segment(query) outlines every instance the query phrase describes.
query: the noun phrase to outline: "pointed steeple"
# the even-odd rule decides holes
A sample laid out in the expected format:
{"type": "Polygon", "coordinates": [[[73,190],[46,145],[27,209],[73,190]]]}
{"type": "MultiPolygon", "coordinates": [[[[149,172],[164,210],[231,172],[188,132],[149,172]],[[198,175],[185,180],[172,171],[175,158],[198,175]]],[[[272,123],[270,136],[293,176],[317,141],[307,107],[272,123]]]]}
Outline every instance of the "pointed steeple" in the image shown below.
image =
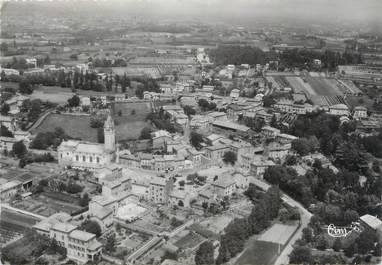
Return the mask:
{"type": "Polygon", "coordinates": [[[104,124],[104,129],[114,129],[114,122],[112,116],[109,114],[104,124]]]}

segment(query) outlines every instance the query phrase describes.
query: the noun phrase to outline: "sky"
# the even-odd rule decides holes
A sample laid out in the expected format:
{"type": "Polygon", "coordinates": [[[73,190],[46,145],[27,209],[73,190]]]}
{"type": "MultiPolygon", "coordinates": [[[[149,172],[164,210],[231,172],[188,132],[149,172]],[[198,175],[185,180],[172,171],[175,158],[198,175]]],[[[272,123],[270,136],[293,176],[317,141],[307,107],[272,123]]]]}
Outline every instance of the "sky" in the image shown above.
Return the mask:
{"type": "Polygon", "coordinates": [[[103,8],[120,13],[124,12],[127,14],[133,13],[145,15],[153,15],[173,17],[209,17],[223,19],[239,19],[274,18],[279,17],[293,19],[299,18],[304,19],[328,21],[344,20],[355,21],[378,21],[382,23],[382,0],[31,0],[35,2],[44,1],[54,6],[54,2],[66,2],[70,5],[80,6],[77,4],[96,6],[103,8]]]}

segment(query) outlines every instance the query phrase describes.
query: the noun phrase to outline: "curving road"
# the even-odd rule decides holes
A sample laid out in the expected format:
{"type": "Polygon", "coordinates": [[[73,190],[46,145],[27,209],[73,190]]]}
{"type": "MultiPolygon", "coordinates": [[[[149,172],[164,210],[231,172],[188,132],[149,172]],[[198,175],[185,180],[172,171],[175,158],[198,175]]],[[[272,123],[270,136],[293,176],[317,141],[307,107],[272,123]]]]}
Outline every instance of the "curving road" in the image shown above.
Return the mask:
{"type": "MultiPolygon", "coordinates": [[[[302,230],[307,227],[310,221],[312,214],[299,203],[287,195],[283,194],[281,198],[284,202],[293,207],[295,207],[299,210],[301,219],[301,225],[297,231],[292,237],[287,244],[273,265],[282,265],[289,264],[289,256],[293,249],[293,245],[294,245],[296,241],[302,237],[302,230]]],[[[270,186],[269,184],[264,181],[259,179],[253,178],[251,182],[266,191],[270,186]]]]}

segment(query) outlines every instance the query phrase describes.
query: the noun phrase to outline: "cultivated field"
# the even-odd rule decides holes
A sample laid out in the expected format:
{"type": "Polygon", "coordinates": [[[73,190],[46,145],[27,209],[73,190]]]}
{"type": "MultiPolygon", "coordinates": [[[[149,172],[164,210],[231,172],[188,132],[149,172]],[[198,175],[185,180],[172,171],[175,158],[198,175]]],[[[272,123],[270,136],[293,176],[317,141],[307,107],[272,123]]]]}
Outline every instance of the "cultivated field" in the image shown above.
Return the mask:
{"type": "Polygon", "coordinates": [[[319,77],[304,76],[305,80],[307,81],[314,91],[315,94],[320,95],[328,96],[333,95],[341,95],[343,94],[339,88],[336,80],[334,79],[330,79],[319,77]]]}
{"type": "Polygon", "coordinates": [[[47,192],[49,193],[43,193],[37,196],[32,197],[24,201],[18,202],[13,206],[15,207],[44,216],[49,216],[58,212],[62,211],[70,214],[77,211],[82,208],[78,205],[78,199],[71,196],[59,193],[47,192]]]}
{"type": "Polygon", "coordinates": [[[38,219],[3,208],[2,208],[1,212],[0,221],[0,248],[4,244],[8,243],[21,235],[25,230],[25,229],[30,228],[39,221],[38,219]]]}

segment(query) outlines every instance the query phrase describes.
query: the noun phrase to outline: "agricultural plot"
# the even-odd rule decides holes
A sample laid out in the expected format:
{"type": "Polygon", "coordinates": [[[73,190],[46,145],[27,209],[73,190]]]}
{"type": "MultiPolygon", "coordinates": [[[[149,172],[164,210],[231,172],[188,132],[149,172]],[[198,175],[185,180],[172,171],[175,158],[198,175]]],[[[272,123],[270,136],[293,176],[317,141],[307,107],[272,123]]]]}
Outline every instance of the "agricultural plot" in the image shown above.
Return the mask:
{"type": "Polygon", "coordinates": [[[306,80],[314,91],[315,94],[320,95],[328,96],[333,95],[342,95],[342,93],[338,86],[337,81],[334,79],[330,79],[318,77],[314,77],[306,76],[305,78],[306,80]]]}
{"type": "Polygon", "coordinates": [[[28,200],[19,202],[14,205],[14,207],[38,214],[44,216],[49,216],[58,212],[62,211],[70,214],[77,211],[82,208],[78,205],[78,200],[67,195],[62,195],[67,197],[71,197],[73,200],[69,202],[69,198],[64,198],[54,193],[44,193],[38,196],[29,198],[28,200]]]}
{"type": "Polygon", "coordinates": [[[22,235],[25,230],[26,229],[31,227],[40,220],[29,216],[8,210],[3,208],[1,212],[0,223],[0,247],[5,244],[13,240],[22,235]]]}

